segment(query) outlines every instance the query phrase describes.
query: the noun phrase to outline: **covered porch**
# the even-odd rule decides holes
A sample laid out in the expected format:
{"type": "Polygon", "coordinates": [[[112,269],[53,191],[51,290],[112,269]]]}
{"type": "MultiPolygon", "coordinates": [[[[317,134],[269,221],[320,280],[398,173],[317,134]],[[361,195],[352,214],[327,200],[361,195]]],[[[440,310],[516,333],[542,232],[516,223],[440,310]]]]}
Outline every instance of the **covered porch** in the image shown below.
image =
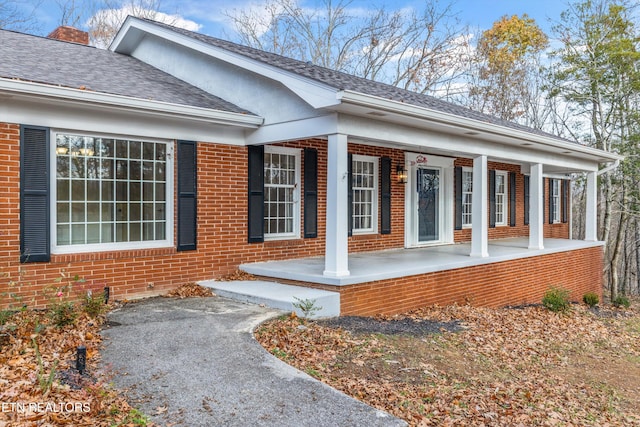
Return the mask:
{"type": "Polygon", "coordinates": [[[584,249],[603,247],[604,242],[546,238],[541,248],[530,248],[529,238],[509,238],[489,241],[487,245],[487,255],[483,257],[470,256],[472,243],[464,243],[408,249],[395,249],[379,251],[354,253],[349,254],[349,276],[333,277],[324,274],[325,264],[325,257],[315,257],[243,264],[240,269],[253,275],[292,282],[327,285],[339,287],[387,280],[467,268],[584,249]]]}

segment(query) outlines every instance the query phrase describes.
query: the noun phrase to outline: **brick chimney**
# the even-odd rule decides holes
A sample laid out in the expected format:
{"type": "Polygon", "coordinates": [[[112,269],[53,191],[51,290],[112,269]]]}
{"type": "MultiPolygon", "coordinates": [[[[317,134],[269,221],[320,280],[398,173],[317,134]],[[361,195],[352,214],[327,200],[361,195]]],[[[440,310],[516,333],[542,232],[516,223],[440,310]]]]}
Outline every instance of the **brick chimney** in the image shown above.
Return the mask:
{"type": "Polygon", "coordinates": [[[87,45],[89,44],[89,35],[88,33],[69,26],[60,26],[50,33],[47,38],[87,45]]]}

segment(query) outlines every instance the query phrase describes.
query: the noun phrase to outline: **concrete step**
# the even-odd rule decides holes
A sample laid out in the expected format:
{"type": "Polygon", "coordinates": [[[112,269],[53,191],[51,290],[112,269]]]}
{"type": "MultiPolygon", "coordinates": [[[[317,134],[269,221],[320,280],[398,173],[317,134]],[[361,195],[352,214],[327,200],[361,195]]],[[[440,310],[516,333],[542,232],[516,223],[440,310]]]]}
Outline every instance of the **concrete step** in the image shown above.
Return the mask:
{"type": "Polygon", "coordinates": [[[280,309],[289,312],[295,311],[298,316],[305,316],[300,307],[295,307],[294,304],[303,305],[313,302],[313,306],[318,309],[310,318],[334,317],[340,315],[340,294],[336,292],[283,284],[267,281],[223,281],[207,280],[199,282],[200,285],[211,288],[218,295],[236,300],[258,304],[263,304],[269,307],[280,309]]]}

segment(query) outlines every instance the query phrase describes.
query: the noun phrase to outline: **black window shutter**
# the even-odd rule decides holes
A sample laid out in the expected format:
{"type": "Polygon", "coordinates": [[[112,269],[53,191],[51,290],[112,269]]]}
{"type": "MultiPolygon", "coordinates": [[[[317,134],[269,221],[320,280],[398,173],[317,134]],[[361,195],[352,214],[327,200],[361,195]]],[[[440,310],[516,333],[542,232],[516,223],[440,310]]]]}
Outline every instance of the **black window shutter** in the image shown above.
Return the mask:
{"type": "Polygon", "coordinates": [[[530,177],[528,176],[524,176],[524,223],[525,225],[529,225],[530,206],[530,177]]]}
{"type": "Polygon", "coordinates": [[[352,154],[348,154],[348,178],[347,176],[348,184],[348,197],[347,204],[348,226],[348,236],[352,236],[353,228],[353,183],[352,164],[353,158],[352,154]]]}
{"type": "Polygon", "coordinates": [[[496,170],[489,170],[489,207],[490,213],[489,211],[490,216],[489,221],[490,222],[489,226],[492,228],[496,227],[496,170]]]}
{"type": "Polygon", "coordinates": [[[542,223],[546,222],[545,221],[545,197],[545,185],[546,179],[544,178],[542,178],[542,219],[542,223]]]}
{"type": "Polygon", "coordinates": [[[567,224],[569,215],[569,196],[570,180],[563,180],[562,183],[562,222],[567,224]]]}
{"type": "Polygon", "coordinates": [[[549,224],[553,224],[553,220],[555,212],[554,210],[553,201],[553,186],[554,180],[552,179],[548,179],[549,185],[549,216],[548,220],[549,224]]]}
{"type": "Polygon", "coordinates": [[[264,242],[264,146],[248,146],[248,242],[264,242]]]}
{"type": "Polygon", "coordinates": [[[20,262],[24,263],[31,262],[50,262],[50,209],[49,200],[50,196],[49,171],[49,155],[50,133],[48,128],[22,125],[20,131],[20,147],[21,151],[20,172],[20,262]]]}
{"type": "Polygon", "coordinates": [[[509,172],[509,188],[510,210],[510,226],[515,228],[516,224],[516,174],[513,172],[509,172]]]}
{"type": "Polygon", "coordinates": [[[317,150],[312,148],[305,148],[304,151],[304,238],[317,238],[317,150]]]}
{"type": "Polygon", "coordinates": [[[177,146],[178,168],[177,172],[178,188],[177,230],[178,236],[177,251],[183,251],[196,250],[197,246],[197,147],[196,141],[191,141],[177,140],[177,146]]]}
{"type": "Polygon", "coordinates": [[[381,199],[381,234],[391,234],[391,159],[388,157],[382,157],[380,160],[380,177],[381,199]]]}
{"type": "Polygon", "coordinates": [[[455,167],[454,171],[455,187],[455,230],[462,230],[462,167],[455,167]]]}

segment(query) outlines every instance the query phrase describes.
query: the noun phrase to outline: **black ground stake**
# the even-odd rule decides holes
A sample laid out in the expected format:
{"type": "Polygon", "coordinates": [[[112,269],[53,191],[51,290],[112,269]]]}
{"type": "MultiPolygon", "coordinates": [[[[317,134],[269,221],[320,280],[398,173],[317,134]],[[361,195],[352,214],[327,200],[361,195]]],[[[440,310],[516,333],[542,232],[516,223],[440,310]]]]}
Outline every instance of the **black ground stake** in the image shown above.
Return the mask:
{"type": "Polygon", "coordinates": [[[81,375],[85,373],[86,367],[86,347],[82,345],[78,347],[77,346],[76,368],[81,375]]]}

